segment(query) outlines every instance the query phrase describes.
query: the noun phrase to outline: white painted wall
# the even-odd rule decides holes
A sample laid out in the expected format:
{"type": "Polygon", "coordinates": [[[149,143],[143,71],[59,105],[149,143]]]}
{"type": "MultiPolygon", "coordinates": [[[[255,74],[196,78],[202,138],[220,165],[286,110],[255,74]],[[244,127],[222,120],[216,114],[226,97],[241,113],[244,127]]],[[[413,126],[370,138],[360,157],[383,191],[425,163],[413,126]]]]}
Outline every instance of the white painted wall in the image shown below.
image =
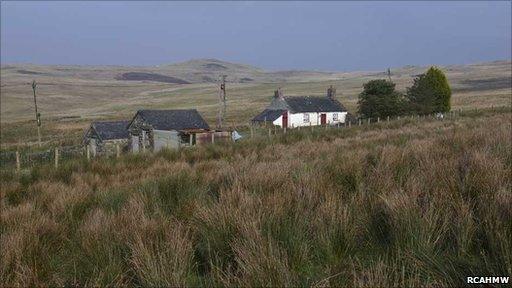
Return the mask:
{"type": "MultiPolygon", "coordinates": [[[[341,124],[345,123],[347,112],[326,112],[320,113],[313,112],[309,113],[295,113],[293,114],[289,113],[288,120],[288,127],[291,128],[301,126],[314,126],[321,125],[321,121],[320,114],[326,114],[326,120],[328,125],[335,125],[339,123],[341,124]],[[304,122],[304,114],[309,114],[309,122],[304,122]],[[335,121],[334,119],[334,114],[337,114],[339,120],[335,121]]],[[[282,116],[281,116],[273,122],[274,125],[282,127],[282,116]]]]}

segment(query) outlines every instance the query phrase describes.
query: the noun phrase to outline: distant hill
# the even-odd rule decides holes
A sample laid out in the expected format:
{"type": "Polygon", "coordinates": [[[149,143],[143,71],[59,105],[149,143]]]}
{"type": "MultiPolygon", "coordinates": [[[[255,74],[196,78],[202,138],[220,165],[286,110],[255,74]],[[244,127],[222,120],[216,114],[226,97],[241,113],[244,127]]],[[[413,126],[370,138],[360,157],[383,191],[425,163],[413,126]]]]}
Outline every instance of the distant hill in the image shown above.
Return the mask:
{"type": "MultiPolygon", "coordinates": [[[[218,80],[220,75],[227,75],[229,100],[228,119],[247,121],[266,106],[275,89],[281,87],[287,95],[324,95],[328,86],[333,85],[337,88],[337,95],[349,111],[356,111],[358,96],[362,89],[363,84],[372,79],[388,79],[386,71],[327,72],[293,70],[287,71],[268,71],[249,65],[232,63],[215,59],[197,59],[179,63],[149,67],[133,66],[97,66],[13,64],[1,66],[1,79],[0,118],[2,122],[32,119],[34,114],[31,81],[36,80],[38,84],[38,107],[45,121],[51,117],[105,118],[122,115],[129,117],[139,108],[196,108],[209,120],[216,118],[218,103],[218,80]]],[[[459,108],[510,105],[511,80],[511,61],[496,61],[476,64],[439,66],[445,71],[454,94],[452,105],[459,108]]],[[[391,68],[391,78],[396,84],[398,90],[404,92],[412,84],[414,76],[427,71],[427,66],[406,66],[398,68],[391,68]]]]}
{"type": "Polygon", "coordinates": [[[87,80],[101,80],[106,81],[110,80],[129,81],[150,81],[180,84],[195,83],[208,83],[217,82],[221,75],[228,75],[228,82],[243,83],[263,83],[309,81],[336,79],[336,73],[307,71],[284,71],[270,72],[254,66],[223,61],[216,59],[194,59],[184,62],[164,65],[135,67],[129,66],[98,66],[54,65],[11,64],[2,66],[2,74],[19,78],[47,77],[58,78],[69,78],[87,80]]]}

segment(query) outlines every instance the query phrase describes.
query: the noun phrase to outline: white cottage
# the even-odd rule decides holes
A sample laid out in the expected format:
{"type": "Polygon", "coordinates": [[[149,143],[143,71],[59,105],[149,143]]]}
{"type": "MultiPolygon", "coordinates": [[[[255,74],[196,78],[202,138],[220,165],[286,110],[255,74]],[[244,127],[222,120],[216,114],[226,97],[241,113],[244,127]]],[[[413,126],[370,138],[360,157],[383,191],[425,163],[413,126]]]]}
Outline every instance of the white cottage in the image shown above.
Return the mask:
{"type": "Polygon", "coordinates": [[[325,125],[333,125],[342,124],[350,120],[350,115],[347,110],[340,102],[335,99],[336,90],[331,86],[327,91],[327,97],[321,97],[304,96],[298,97],[285,97],[280,89],[276,90],[271,104],[261,113],[252,119],[253,123],[268,123],[285,128],[286,127],[291,127],[325,125]]]}

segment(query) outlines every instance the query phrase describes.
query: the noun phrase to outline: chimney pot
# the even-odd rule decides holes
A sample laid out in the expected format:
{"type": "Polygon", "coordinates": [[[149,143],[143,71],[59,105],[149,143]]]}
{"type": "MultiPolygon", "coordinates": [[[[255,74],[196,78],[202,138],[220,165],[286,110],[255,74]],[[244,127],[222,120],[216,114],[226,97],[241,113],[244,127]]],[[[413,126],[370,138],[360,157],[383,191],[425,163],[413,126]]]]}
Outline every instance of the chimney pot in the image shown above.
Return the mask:
{"type": "Polygon", "coordinates": [[[327,97],[330,99],[335,99],[336,95],[336,88],[335,88],[331,85],[327,90],[327,97]]]}
{"type": "Polygon", "coordinates": [[[282,88],[278,88],[278,89],[274,91],[274,98],[278,98],[282,99],[283,97],[283,93],[281,89],[282,88]]]}

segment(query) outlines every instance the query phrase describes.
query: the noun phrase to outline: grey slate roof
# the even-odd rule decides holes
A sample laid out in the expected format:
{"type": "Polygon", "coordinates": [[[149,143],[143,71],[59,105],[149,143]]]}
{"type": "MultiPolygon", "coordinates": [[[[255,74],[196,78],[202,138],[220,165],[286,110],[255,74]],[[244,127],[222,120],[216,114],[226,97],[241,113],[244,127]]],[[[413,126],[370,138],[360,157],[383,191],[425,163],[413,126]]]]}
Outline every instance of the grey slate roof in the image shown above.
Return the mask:
{"type": "Polygon", "coordinates": [[[92,122],[91,126],[94,130],[101,140],[105,140],[124,139],[128,138],[129,134],[127,127],[130,121],[125,120],[121,121],[102,121],[92,122]]]}
{"type": "Polygon", "coordinates": [[[346,112],[347,110],[339,101],[325,97],[300,96],[301,97],[284,97],[285,101],[289,107],[292,113],[311,112],[346,112]]]}
{"type": "Polygon", "coordinates": [[[206,121],[204,120],[196,109],[188,109],[186,110],[140,110],[136,113],[139,115],[149,124],[155,129],[160,130],[174,130],[197,129],[204,129],[208,130],[210,128],[206,121]]]}
{"type": "Polygon", "coordinates": [[[286,110],[277,110],[265,109],[264,111],[253,118],[252,121],[258,122],[267,121],[273,121],[279,118],[286,110]]]}

